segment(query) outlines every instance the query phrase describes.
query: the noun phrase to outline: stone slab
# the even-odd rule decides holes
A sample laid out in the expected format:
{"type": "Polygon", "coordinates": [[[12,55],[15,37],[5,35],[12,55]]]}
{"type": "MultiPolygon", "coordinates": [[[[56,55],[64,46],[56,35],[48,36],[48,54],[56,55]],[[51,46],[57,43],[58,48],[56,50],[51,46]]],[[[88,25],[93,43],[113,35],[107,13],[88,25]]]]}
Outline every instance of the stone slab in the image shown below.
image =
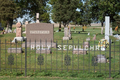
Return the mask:
{"type": "Polygon", "coordinates": [[[87,50],[78,50],[80,51],[76,50],[73,50],[73,54],[82,54],[86,55],[87,54],[87,50]]]}
{"type": "Polygon", "coordinates": [[[22,53],[22,48],[8,48],[7,52],[10,53],[22,53]]]}
{"type": "Polygon", "coordinates": [[[69,40],[69,37],[63,37],[63,40],[69,40]]]}
{"type": "Polygon", "coordinates": [[[23,41],[24,39],[24,37],[15,37],[12,42],[13,43],[15,43],[15,39],[18,41],[23,41]]]}
{"type": "MultiPolygon", "coordinates": [[[[57,47],[57,44],[52,42],[53,43],[49,42],[45,43],[47,42],[40,42],[42,43],[38,42],[34,43],[36,42],[29,42],[31,41],[27,42],[27,47],[35,47],[36,44],[36,48],[38,46],[44,47],[48,46],[46,47],[51,47],[51,43],[52,45],[52,47],[55,48],[57,47]]],[[[25,43],[22,43],[22,47],[25,47],[25,43]]]]}
{"type": "Polygon", "coordinates": [[[43,42],[47,41],[46,40],[50,42],[51,42],[51,39],[53,42],[54,38],[53,40],[54,34],[52,33],[54,33],[53,29],[54,31],[54,25],[49,23],[33,23],[31,24],[27,24],[26,27],[26,33],[27,41],[30,41],[30,39],[32,43],[33,42],[36,40],[36,42],[40,42],[40,40],[43,42]]]}
{"type": "Polygon", "coordinates": [[[106,57],[104,55],[100,54],[101,55],[97,55],[97,63],[106,63],[107,61],[106,57]]]}

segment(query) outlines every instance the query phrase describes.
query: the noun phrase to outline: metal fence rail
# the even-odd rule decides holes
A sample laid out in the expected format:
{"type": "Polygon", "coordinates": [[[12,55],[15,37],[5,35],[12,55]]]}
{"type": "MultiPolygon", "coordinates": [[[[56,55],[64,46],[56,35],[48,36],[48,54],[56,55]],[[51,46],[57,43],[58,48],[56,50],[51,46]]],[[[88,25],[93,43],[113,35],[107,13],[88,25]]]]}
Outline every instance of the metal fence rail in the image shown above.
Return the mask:
{"type": "Polygon", "coordinates": [[[45,46],[41,46],[43,45],[41,39],[39,43],[35,41],[34,44],[34,48],[31,41],[27,42],[27,39],[25,42],[21,42],[11,43],[11,39],[10,41],[5,40],[3,43],[0,39],[0,72],[4,71],[8,71],[10,70],[11,72],[15,70],[16,70],[16,72],[22,71],[20,72],[25,72],[25,76],[27,76],[27,73],[31,70],[38,71],[39,69],[40,73],[42,71],[48,72],[46,71],[65,72],[82,72],[87,73],[85,72],[94,73],[102,73],[106,74],[109,73],[109,77],[111,77],[111,74],[114,73],[119,73],[120,69],[120,42],[116,42],[112,43],[110,39],[109,41],[109,45],[105,45],[105,47],[108,47],[103,51],[101,51],[101,47],[95,47],[98,46],[98,42],[93,41],[93,42],[88,41],[88,46],[86,47],[85,48],[83,42],[85,41],[81,42],[78,40],[77,42],[71,41],[72,42],[66,41],[67,42],[62,41],[58,41],[54,42],[58,45],[56,45],[56,48],[51,46],[55,45],[51,42],[47,42],[47,39],[46,41],[44,45],[45,46]],[[103,58],[98,59],[98,57],[96,57],[101,55],[102,55],[106,58],[103,58]],[[101,62],[103,61],[101,60],[105,61],[103,60],[106,59],[106,62],[101,62]],[[24,48],[23,46],[24,43],[24,48]]]}

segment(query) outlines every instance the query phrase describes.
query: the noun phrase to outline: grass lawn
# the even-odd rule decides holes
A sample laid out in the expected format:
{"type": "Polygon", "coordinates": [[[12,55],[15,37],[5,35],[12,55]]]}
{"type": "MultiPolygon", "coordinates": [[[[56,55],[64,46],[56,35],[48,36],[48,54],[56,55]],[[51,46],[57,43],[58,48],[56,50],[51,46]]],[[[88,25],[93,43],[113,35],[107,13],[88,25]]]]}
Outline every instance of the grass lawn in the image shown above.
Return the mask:
{"type": "Polygon", "coordinates": [[[15,79],[20,80],[118,80],[120,79],[107,78],[80,78],[66,77],[43,77],[45,76],[41,77],[43,76],[39,77],[40,76],[34,77],[28,77],[30,76],[26,77],[2,77],[4,76],[0,77],[1,80],[9,80],[7,79],[12,80],[17,80],[15,79]]]}
{"type": "MultiPolygon", "coordinates": [[[[51,48],[52,52],[52,54],[42,54],[42,55],[44,58],[44,64],[42,65],[38,65],[37,63],[37,59],[40,54],[36,54],[35,51],[37,50],[32,50],[29,48],[27,48],[27,75],[30,76],[56,76],[60,77],[60,78],[64,76],[69,77],[67,76],[73,77],[79,77],[79,78],[83,77],[87,79],[95,77],[101,77],[105,78],[109,76],[109,71],[108,73],[109,67],[109,62],[100,64],[100,63],[96,66],[92,66],[92,57],[97,55],[100,54],[104,54],[109,60],[109,47],[105,50],[107,51],[95,50],[88,50],[87,53],[89,54],[85,55],[82,55],[72,54],[72,50],[65,50],[67,51],[62,50],[58,50],[58,48],[51,48]],[[68,66],[65,65],[65,62],[64,57],[67,55],[69,55],[71,62],[70,60],[70,65],[68,66]],[[46,72],[48,73],[43,73],[46,72]],[[69,73],[66,73],[67,72],[69,73]]],[[[14,65],[10,66],[9,64],[8,66],[8,57],[10,54],[11,53],[7,53],[7,48],[14,47],[21,47],[21,42],[19,42],[16,44],[11,42],[15,36],[17,34],[13,33],[8,33],[10,34],[0,35],[1,42],[2,44],[0,44],[1,49],[0,53],[1,59],[1,68],[3,68],[1,72],[0,70],[0,75],[3,76],[24,76],[25,61],[25,48],[23,48],[23,52],[24,51],[22,54],[12,54],[14,57],[14,65]],[[6,67],[7,71],[3,69],[5,69],[6,67]],[[8,44],[3,44],[5,43],[7,43],[8,44]],[[5,40],[6,38],[6,42],[5,40]]],[[[77,45],[81,44],[81,46],[86,39],[86,38],[90,37],[91,41],[90,42],[90,46],[98,45],[99,40],[104,38],[104,35],[101,35],[101,28],[94,28],[88,27],[83,33],[81,27],[76,27],[76,28],[74,31],[72,27],[71,29],[72,35],[72,39],[68,41],[62,41],[62,39],[64,35],[63,29],[63,27],[61,32],[55,32],[59,29],[58,28],[54,28],[54,42],[55,42],[59,45],[63,44],[64,45],[77,45]],[[94,42],[92,39],[94,34],[97,34],[96,40],[94,42]],[[90,35],[86,35],[88,34],[89,31],[90,33],[90,35]],[[78,33],[80,30],[80,34],[78,33]],[[75,32],[76,29],[76,34],[75,32]]],[[[110,37],[113,42],[111,45],[111,58],[112,56],[111,63],[112,77],[120,78],[119,77],[118,73],[120,69],[119,65],[120,63],[120,53],[119,55],[120,50],[119,41],[117,42],[115,38],[111,36],[110,37]],[[116,46],[117,45],[119,46],[116,46]]],[[[44,80],[49,78],[43,78],[44,80]]],[[[53,77],[53,80],[56,80],[56,78],[54,79],[53,77]]],[[[61,79],[59,80],[65,80],[63,79],[65,78],[61,79]]],[[[117,32],[113,33],[116,34],[116,33],[117,32]]],[[[22,35],[25,36],[25,34],[22,35]]],[[[36,80],[38,79],[36,78],[35,78],[36,80]]],[[[68,48],[70,47],[65,47],[68,48]]],[[[14,80],[14,78],[12,79],[14,80]]],[[[17,79],[19,80],[19,78],[17,79]]],[[[76,79],[78,78],[74,78],[76,79]]],[[[24,31],[24,28],[23,29],[24,31]]],[[[29,80],[29,77],[28,78],[29,80]]]]}

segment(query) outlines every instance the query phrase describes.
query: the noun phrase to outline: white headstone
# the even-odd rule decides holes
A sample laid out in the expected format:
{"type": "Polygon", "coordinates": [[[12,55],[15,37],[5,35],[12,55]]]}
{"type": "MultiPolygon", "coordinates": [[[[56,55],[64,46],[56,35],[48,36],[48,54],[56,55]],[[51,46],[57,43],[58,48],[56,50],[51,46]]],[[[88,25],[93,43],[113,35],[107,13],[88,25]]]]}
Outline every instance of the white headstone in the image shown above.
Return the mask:
{"type": "Polygon", "coordinates": [[[36,23],[39,23],[39,13],[36,13],[36,23]]]}
{"type": "Polygon", "coordinates": [[[39,18],[39,13],[36,13],[36,18],[39,18]]]}
{"type": "Polygon", "coordinates": [[[110,28],[110,36],[113,36],[112,28],[110,28]]]}
{"type": "Polygon", "coordinates": [[[105,38],[109,43],[109,33],[110,21],[110,17],[109,16],[105,16],[105,38]]]}

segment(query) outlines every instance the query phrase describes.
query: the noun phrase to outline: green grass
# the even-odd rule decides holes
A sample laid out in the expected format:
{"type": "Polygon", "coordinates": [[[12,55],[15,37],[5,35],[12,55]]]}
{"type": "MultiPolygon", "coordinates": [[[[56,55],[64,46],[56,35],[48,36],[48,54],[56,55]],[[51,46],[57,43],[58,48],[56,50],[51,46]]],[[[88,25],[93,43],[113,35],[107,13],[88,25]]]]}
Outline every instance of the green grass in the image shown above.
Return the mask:
{"type": "MultiPolygon", "coordinates": [[[[104,78],[109,77],[109,63],[105,63],[97,64],[97,66],[92,66],[92,57],[97,55],[100,54],[104,54],[109,60],[109,46],[106,51],[102,51],[98,50],[94,51],[91,50],[87,52],[89,54],[85,55],[82,55],[72,54],[72,50],[64,51],[60,50],[59,52],[58,48],[51,48],[52,50],[52,54],[42,54],[42,55],[44,58],[44,64],[40,66],[40,65],[37,64],[37,59],[40,54],[36,54],[35,51],[36,50],[29,50],[31,49],[27,48],[27,75],[30,76],[47,76],[70,77],[82,77],[86,78],[100,77],[104,78]],[[66,66],[65,64],[65,60],[64,59],[65,55],[69,55],[71,59],[71,64],[70,66],[66,66]]],[[[21,47],[21,42],[18,42],[17,45],[10,42],[12,41],[15,36],[15,33],[8,33],[10,34],[0,35],[1,41],[1,43],[5,43],[5,39],[6,39],[6,43],[10,43],[6,45],[5,44],[1,44],[0,46],[2,50],[0,51],[1,53],[1,68],[8,68],[10,69],[6,71],[3,69],[0,71],[0,75],[3,76],[24,76],[25,60],[25,52],[24,47],[23,50],[24,52],[21,54],[12,54],[14,57],[14,65],[10,66],[9,64],[8,66],[8,56],[11,54],[6,52],[8,51],[6,49],[10,47],[21,47]],[[11,68],[15,68],[16,69],[11,69],[11,68]],[[21,69],[22,68],[24,69],[21,69]]],[[[100,39],[103,39],[104,35],[101,35],[101,30],[100,28],[96,28],[94,29],[90,27],[88,27],[83,33],[81,30],[83,29],[80,27],[76,27],[76,28],[74,31],[72,27],[71,29],[72,33],[72,40],[67,41],[63,41],[63,44],[63,45],[68,44],[76,44],[74,45],[82,44],[86,39],[86,38],[90,37],[91,41],[90,42],[90,46],[97,45],[100,39]],[[94,34],[97,34],[96,41],[93,41],[92,39],[94,34]],[[88,37],[87,33],[90,32],[90,34],[88,37]],[[77,33],[74,32],[76,29],[77,33]],[[80,31],[80,35],[78,32],[78,31],[80,31]]],[[[112,43],[111,48],[111,58],[112,56],[111,63],[112,77],[119,78],[120,76],[118,75],[119,65],[119,55],[120,57],[119,50],[119,46],[113,46],[115,45],[119,45],[119,42],[116,42],[114,37],[110,37],[114,43],[112,43]],[[118,52],[116,52],[114,54],[114,50],[118,52]]],[[[61,32],[57,32],[55,31],[59,29],[58,28],[54,28],[54,42],[55,42],[59,45],[61,45],[62,43],[62,39],[64,35],[63,29],[63,27],[61,32]]],[[[22,35],[25,36],[25,34],[22,35]]]]}

